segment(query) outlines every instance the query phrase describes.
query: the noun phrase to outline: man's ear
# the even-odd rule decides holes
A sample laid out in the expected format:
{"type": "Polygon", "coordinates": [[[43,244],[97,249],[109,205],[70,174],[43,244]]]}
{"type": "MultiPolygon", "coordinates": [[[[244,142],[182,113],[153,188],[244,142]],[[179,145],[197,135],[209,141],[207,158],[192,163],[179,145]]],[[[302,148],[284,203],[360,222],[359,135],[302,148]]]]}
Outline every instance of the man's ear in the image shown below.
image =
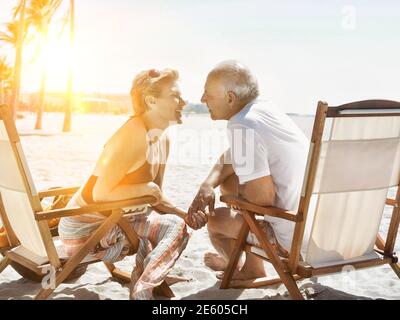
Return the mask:
{"type": "Polygon", "coordinates": [[[153,96],[149,95],[145,97],[145,102],[149,108],[150,107],[155,103],[155,98],[153,96]]]}
{"type": "Polygon", "coordinates": [[[236,94],[233,92],[232,91],[228,91],[227,94],[227,100],[228,104],[232,105],[236,102],[237,98],[236,94]]]}

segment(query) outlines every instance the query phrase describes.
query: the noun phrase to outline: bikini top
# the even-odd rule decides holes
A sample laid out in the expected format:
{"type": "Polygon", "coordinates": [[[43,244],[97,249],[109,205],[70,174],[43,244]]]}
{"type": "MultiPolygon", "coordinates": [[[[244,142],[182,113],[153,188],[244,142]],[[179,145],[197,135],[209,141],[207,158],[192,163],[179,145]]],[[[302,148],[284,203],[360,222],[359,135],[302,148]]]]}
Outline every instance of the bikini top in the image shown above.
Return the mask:
{"type": "MultiPolygon", "coordinates": [[[[143,165],[139,168],[131,172],[128,172],[121,180],[117,185],[124,185],[145,183],[150,182],[154,180],[153,173],[153,165],[146,159],[143,165]]],[[[87,181],[82,189],[81,194],[84,201],[88,204],[94,203],[93,196],[93,190],[98,178],[99,177],[95,175],[91,175],[87,181]]],[[[151,155],[150,156],[151,163],[153,159],[158,159],[157,163],[160,163],[160,158],[161,154],[160,149],[160,143],[158,139],[157,142],[153,143],[150,148],[151,155]]],[[[123,124],[125,125],[132,117],[123,124]]],[[[155,170],[158,171],[158,168],[155,170]]]]}

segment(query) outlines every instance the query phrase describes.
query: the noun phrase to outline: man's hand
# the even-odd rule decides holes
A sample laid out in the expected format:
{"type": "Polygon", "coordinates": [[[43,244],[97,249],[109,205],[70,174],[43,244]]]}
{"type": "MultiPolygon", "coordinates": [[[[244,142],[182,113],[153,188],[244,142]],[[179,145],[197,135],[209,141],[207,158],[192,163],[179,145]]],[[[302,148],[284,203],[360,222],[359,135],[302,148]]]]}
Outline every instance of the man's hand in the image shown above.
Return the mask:
{"type": "Polygon", "coordinates": [[[203,212],[199,211],[191,214],[188,214],[186,220],[185,220],[188,226],[190,226],[192,229],[197,230],[205,226],[205,225],[208,221],[208,214],[207,214],[203,212]]]}
{"type": "Polygon", "coordinates": [[[214,210],[215,202],[215,196],[214,189],[210,185],[206,184],[202,184],[188,211],[188,222],[189,226],[196,230],[201,228],[207,223],[208,219],[208,215],[214,216],[215,212],[214,210]],[[208,206],[208,211],[205,210],[208,206]]]}

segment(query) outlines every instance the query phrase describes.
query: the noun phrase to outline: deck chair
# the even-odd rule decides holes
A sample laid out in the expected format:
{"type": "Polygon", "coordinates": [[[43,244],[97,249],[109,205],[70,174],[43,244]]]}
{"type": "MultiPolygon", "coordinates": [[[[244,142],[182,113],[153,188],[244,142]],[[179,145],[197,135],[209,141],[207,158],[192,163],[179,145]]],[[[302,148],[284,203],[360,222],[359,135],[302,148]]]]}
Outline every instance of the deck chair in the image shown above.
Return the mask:
{"type": "Polygon", "coordinates": [[[292,299],[304,299],[295,281],[301,279],[341,272],[346,265],[357,269],[389,264],[400,279],[400,268],[394,249],[400,221],[399,205],[400,201],[399,175],[400,171],[400,103],[386,100],[368,100],[332,107],[323,102],[318,103],[300,201],[297,211],[289,211],[274,207],[261,207],[250,203],[241,198],[231,195],[221,197],[221,201],[239,209],[244,219],[236,245],[229,262],[221,284],[222,289],[230,287],[256,287],[284,283],[292,299]],[[279,256],[276,249],[269,241],[256,222],[256,217],[266,215],[291,221],[295,224],[291,247],[288,257],[279,256]],[[272,264],[278,275],[274,278],[261,278],[251,281],[230,281],[243,251],[249,252],[272,264]],[[386,241],[380,236],[379,230],[385,205],[393,207],[386,241]],[[259,242],[260,246],[249,245],[246,241],[249,231],[253,232],[259,242]],[[396,197],[388,198],[389,188],[396,197]]]}
{"type": "MultiPolygon", "coordinates": [[[[50,190],[43,192],[37,192],[25,158],[17,131],[9,109],[6,105],[0,105],[0,212],[2,221],[7,233],[11,246],[3,252],[5,256],[0,263],[0,273],[11,263],[22,266],[41,276],[44,270],[49,270],[53,267],[55,271],[55,285],[51,288],[42,288],[34,299],[45,299],[80,265],[98,262],[90,253],[108,231],[117,224],[122,228],[136,253],[139,243],[138,238],[132,227],[123,216],[123,208],[139,205],[154,203],[154,197],[145,197],[120,201],[100,203],[81,208],[56,209],[44,212],[40,200],[45,197],[74,193],[78,188],[62,188],[50,190]],[[47,220],[57,218],[77,215],[94,212],[100,212],[105,215],[105,220],[76,254],[69,258],[64,253],[59,239],[51,235],[47,220]]],[[[130,274],[118,269],[114,264],[103,262],[112,276],[126,282],[130,282],[130,274]]],[[[156,289],[156,293],[169,297],[174,297],[173,293],[165,281],[156,289]]]]}
{"type": "MultiPolygon", "coordinates": [[[[79,187],[71,187],[67,188],[59,187],[53,187],[47,190],[39,191],[39,200],[41,201],[45,199],[50,200],[51,204],[50,205],[48,200],[45,210],[66,208],[65,207],[75,192],[79,190],[79,187]]],[[[20,245],[20,243],[11,227],[11,226],[6,215],[0,209],[0,219],[5,221],[6,236],[8,245],[0,248],[0,254],[4,257],[6,252],[20,245]]],[[[9,260],[11,267],[24,278],[36,282],[41,282],[46,275],[37,273],[37,270],[33,271],[20,264],[16,263],[11,260],[9,260]]],[[[87,266],[83,265],[78,268],[65,279],[66,282],[80,277],[86,270],[87,266]]],[[[54,221],[50,220],[49,225],[51,233],[53,237],[58,237],[58,224],[54,225],[54,221]]],[[[5,208],[1,202],[1,193],[0,195],[0,208],[5,208]]]]}

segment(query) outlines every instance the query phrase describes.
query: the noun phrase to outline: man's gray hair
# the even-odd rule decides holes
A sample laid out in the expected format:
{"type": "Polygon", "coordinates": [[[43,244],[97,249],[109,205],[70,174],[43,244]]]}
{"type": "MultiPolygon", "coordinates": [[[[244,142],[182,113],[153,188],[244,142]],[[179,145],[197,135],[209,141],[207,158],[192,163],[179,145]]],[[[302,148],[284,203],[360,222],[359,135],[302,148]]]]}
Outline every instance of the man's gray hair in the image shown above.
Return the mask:
{"type": "Polygon", "coordinates": [[[248,68],[241,63],[235,60],[228,60],[220,63],[213,69],[211,71],[208,76],[210,78],[217,78],[223,80],[225,84],[226,91],[233,91],[240,101],[250,101],[258,97],[259,93],[258,83],[256,78],[252,74],[248,68]]]}

